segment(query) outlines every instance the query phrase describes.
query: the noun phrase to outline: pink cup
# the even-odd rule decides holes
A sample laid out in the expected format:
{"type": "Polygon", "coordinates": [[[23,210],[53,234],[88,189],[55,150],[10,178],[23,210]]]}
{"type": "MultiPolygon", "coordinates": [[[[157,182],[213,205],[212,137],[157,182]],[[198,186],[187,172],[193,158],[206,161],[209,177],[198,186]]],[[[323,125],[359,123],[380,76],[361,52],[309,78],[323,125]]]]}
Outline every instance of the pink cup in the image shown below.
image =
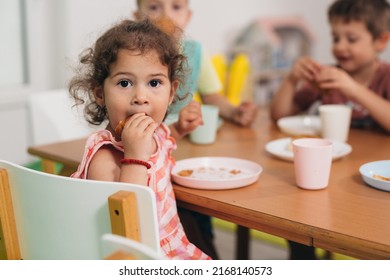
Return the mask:
{"type": "Polygon", "coordinates": [[[296,183],[300,188],[312,190],[327,188],[329,180],[332,161],[332,143],[330,140],[317,138],[302,138],[293,141],[294,166],[295,172],[296,183]]]}

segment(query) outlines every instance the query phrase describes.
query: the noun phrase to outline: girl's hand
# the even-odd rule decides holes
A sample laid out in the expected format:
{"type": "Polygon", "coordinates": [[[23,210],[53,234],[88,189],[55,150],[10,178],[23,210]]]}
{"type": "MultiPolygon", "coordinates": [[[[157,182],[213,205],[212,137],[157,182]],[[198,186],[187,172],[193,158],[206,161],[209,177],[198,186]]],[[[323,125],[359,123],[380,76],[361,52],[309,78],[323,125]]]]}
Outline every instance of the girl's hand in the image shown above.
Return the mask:
{"type": "Polygon", "coordinates": [[[199,102],[195,101],[192,101],[182,109],[179,114],[179,118],[176,124],[175,123],[175,127],[179,136],[183,137],[191,132],[197,128],[198,126],[203,124],[203,121],[201,111],[201,106],[199,102]]]}
{"type": "Polygon", "coordinates": [[[156,144],[153,138],[153,134],[159,124],[155,122],[152,118],[148,116],[144,113],[136,113],[129,118],[126,122],[122,131],[121,136],[124,148],[124,158],[130,158],[137,159],[147,161],[154,152],[156,148],[156,144]]]}

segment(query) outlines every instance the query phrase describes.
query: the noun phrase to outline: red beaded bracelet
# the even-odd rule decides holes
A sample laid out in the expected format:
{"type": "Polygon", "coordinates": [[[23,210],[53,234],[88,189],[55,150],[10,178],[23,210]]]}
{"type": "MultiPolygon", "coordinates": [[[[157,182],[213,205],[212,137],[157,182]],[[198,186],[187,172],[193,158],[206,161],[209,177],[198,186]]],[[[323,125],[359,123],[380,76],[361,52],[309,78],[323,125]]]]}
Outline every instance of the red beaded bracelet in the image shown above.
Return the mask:
{"type": "Polygon", "coordinates": [[[135,159],[131,159],[125,158],[120,160],[120,163],[125,164],[136,164],[145,166],[148,170],[149,169],[151,168],[151,164],[148,163],[148,162],[141,160],[135,159]]]}

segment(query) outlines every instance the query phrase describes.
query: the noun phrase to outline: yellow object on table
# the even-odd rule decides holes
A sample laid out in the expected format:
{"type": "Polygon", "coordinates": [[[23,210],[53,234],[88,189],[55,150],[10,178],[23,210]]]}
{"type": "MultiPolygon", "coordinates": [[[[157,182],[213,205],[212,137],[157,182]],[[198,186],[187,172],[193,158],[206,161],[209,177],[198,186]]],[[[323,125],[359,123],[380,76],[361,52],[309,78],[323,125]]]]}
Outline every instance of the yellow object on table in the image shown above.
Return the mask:
{"type": "Polygon", "coordinates": [[[225,56],[221,54],[217,54],[219,55],[214,55],[212,58],[212,62],[217,74],[217,75],[221,82],[222,86],[222,88],[220,94],[225,95],[226,93],[226,84],[228,68],[227,62],[225,56]]]}
{"type": "Polygon", "coordinates": [[[247,81],[249,75],[250,69],[250,63],[248,57],[244,54],[237,54],[233,60],[230,67],[229,77],[227,83],[227,98],[232,104],[238,106],[241,102],[242,92],[247,81]]]}

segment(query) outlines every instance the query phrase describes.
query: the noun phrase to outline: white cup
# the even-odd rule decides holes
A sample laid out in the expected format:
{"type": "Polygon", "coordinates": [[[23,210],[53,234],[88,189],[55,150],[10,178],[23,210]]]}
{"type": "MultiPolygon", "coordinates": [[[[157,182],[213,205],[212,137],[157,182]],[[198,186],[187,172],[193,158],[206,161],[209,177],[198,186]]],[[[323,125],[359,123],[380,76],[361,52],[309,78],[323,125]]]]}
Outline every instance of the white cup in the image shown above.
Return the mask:
{"type": "Polygon", "coordinates": [[[199,144],[209,144],[214,143],[216,139],[216,135],[218,127],[218,120],[219,110],[217,106],[211,105],[201,105],[201,109],[203,121],[204,124],[197,127],[194,131],[190,133],[190,139],[192,143],[199,144]]]}
{"type": "Polygon", "coordinates": [[[348,106],[339,104],[327,104],[319,106],[319,111],[321,122],[321,137],[329,139],[344,142],[348,141],[348,136],[350,128],[351,116],[352,109],[348,106]]]}

